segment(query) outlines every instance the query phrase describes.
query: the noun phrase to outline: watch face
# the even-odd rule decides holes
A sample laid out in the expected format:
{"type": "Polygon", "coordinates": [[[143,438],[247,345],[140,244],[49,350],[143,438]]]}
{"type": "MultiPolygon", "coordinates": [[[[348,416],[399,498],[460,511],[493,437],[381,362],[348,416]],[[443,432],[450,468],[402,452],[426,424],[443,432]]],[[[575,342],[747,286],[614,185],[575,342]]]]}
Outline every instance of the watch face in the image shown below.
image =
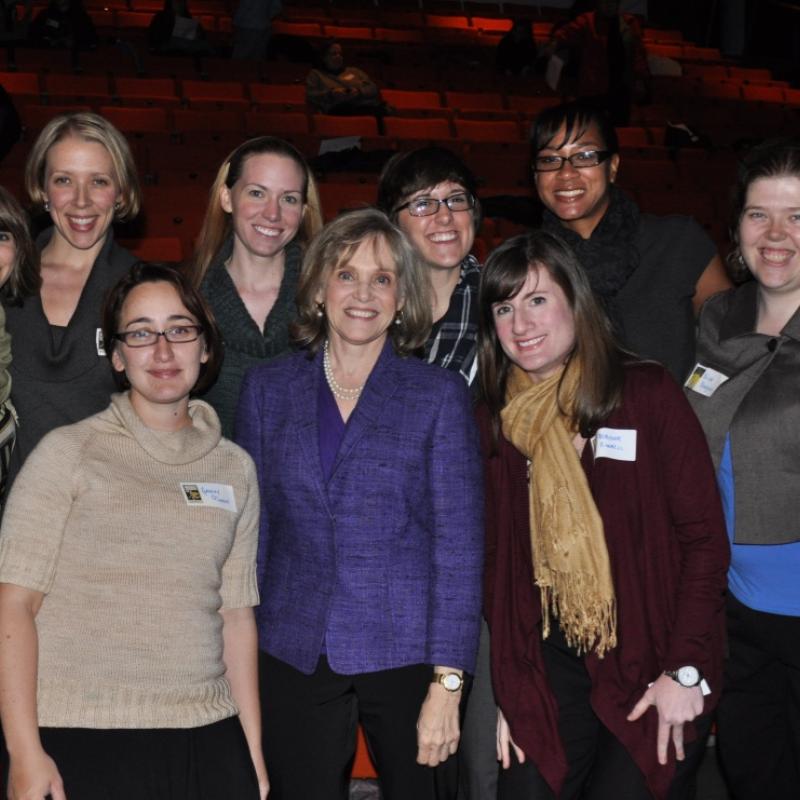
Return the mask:
{"type": "Polygon", "coordinates": [[[677,672],[678,681],[682,686],[689,687],[697,686],[700,680],[700,675],[698,669],[692,666],[685,666],[678,669],[677,672]]]}
{"type": "Polygon", "coordinates": [[[443,677],[441,682],[448,691],[454,692],[461,688],[462,680],[456,673],[449,673],[443,677]]]}

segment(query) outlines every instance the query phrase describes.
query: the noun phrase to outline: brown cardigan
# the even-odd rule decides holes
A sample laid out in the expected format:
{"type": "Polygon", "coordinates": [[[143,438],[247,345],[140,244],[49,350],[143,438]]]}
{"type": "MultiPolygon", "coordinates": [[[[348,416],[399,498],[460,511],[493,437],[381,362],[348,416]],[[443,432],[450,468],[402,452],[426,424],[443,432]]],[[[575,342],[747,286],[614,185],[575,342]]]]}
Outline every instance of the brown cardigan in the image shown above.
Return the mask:
{"type": "MultiPolygon", "coordinates": [[[[657,798],[666,797],[675,766],[673,753],[667,766],[659,766],[656,757],[657,714],[653,707],[636,723],[625,718],[653,680],[664,670],[690,664],[699,667],[713,691],[706,701],[706,713],[717,702],[721,688],[724,626],[723,606],[729,550],[713,468],[703,433],[680,388],[660,365],[639,363],[627,366],[623,402],[603,427],[637,430],[636,462],[593,458],[592,446],[585,447],[582,462],[604,525],[618,604],[618,646],[602,660],[590,654],[585,661],[593,681],[591,704],[604,725],[621,741],[647,777],[649,787],[657,798]]],[[[557,730],[558,708],[546,678],[541,651],[541,610],[539,593],[533,583],[529,527],[526,458],[502,437],[496,453],[486,458],[487,549],[485,580],[485,611],[491,630],[492,674],[495,696],[509,723],[514,741],[527,753],[556,793],[567,774],[566,756],[557,730]]],[[[491,453],[491,424],[486,407],[478,411],[484,453],[491,453]]]]}

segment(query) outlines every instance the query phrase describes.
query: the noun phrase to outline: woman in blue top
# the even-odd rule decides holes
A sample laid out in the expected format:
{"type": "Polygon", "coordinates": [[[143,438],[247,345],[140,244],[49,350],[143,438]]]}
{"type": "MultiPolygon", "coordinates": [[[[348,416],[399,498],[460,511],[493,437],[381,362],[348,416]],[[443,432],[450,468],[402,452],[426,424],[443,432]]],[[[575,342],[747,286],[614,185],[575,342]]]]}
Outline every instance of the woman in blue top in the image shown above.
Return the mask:
{"type": "Polygon", "coordinates": [[[798,492],[800,409],[800,139],[768,142],[752,150],[740,167],[735,193],[733,237],[735,262],[752,280],[708,300],[700,316],[697,352],[699,360],[686,383],[690,399],[704,427],[717,470],[732,548],[728,604],[729,656],[718,716],[720,756],[736,800],[795,797],[800,783],[800,584],[800,496],[798,492]]]}

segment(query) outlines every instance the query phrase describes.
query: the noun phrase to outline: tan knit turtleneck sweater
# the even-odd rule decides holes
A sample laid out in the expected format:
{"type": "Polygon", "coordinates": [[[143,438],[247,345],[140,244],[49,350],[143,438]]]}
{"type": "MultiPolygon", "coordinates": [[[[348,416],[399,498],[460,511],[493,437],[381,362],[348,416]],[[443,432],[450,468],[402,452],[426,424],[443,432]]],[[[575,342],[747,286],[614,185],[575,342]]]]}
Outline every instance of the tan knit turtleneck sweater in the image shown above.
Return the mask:
{"type": "Polygon", "coordinates": [[[218,419],[212,409],[200,400],[191,402],[192,426],[170,434],[146,429],[125,395],[115,395],[108,409],[79,423],[54,430],[44,438],[25,463],[10,495],[0,534],[0,581],[30,588],[46,595],[36,621],[39,639],[38,713],[40,726],[103,728],[186,728],[209,724],[237,713],[224,675],[221,607],[246,607],[258,603],[255,572],[259,501],[255,469],[247,453],[221,437],[218,419]],[[201,504],[190,505],[181,483],[229,485],[232,489],[237,511],[201,504]]]}

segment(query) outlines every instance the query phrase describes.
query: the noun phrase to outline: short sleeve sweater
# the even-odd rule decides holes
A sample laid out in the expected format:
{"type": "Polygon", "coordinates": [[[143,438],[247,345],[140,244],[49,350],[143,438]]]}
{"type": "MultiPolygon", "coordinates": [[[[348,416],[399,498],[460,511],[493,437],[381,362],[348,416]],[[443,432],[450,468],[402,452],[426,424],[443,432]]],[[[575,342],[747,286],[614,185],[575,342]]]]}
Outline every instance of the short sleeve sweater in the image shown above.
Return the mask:
{"type": "Polygon", "coordinates": [[[221,607],[249,607],[258,603],[255,570],[259,501],[254,465],[242,449],[221,437],[218,417],[208,405],[198,400],[190,404],[191,425],[171,434],[146,428],[133,409],[127,394],[115,395],[109,408],[74,425],[58,428],[45,437],[26,462],[12,490],[0,534],[0,580],[45,593],[36,621],[39,643],[38,700],[39,725],[47,727],[115,728],[189,728],[210,724],[238,713],[224,673],[221,607]]]}

